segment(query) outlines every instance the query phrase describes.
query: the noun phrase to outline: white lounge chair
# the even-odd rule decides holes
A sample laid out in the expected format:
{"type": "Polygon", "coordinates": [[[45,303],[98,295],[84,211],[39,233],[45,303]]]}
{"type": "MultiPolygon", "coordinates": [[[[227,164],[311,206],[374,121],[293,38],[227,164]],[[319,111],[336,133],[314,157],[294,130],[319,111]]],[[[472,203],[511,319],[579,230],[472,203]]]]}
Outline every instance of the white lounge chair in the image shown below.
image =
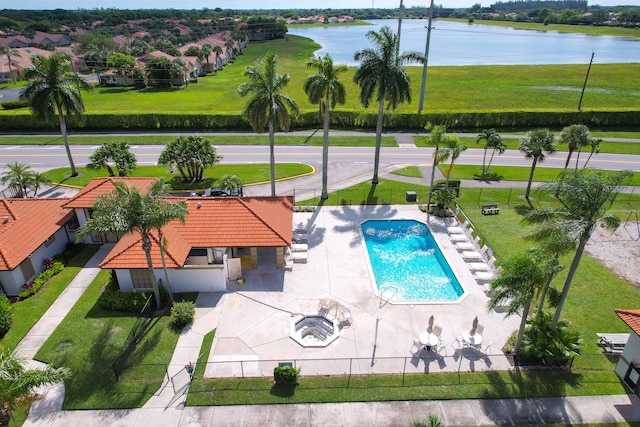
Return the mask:
{"type": "Polygon", "coordinates": [[[475,271],[482,271],[489,272],[491,271],[491,267],[486,263],[480,262],[469,262],[467,264],[470,270],[475,271]]]}
{"type": "Polygon", "coordinates": [[[464,234],[450,234],[449,236],[451,241],[454,242],[469,242],[469,241],[468,237],[464,234]]]}
{"type": "Polygon", "coordinates": [[[447,233],[450,234],[465,234],[464,228],[455,226],[453,227],[447,227],[447,233]]]}
{"type": "Polygon", "coordinates": [[[456,241],[455,246],[458,251],[472,251],[476,249],[475,245],[474,244],[467,241],[463,241],[461,242],[457,242],[456,241]]]}
{"type": "Polygon", "coordinates": [[[475,260],[482,261],[484,260],[484,256],[480,253],[475,251],[463,251],[462,253],[462,257],[466,260],[475,260]]]}

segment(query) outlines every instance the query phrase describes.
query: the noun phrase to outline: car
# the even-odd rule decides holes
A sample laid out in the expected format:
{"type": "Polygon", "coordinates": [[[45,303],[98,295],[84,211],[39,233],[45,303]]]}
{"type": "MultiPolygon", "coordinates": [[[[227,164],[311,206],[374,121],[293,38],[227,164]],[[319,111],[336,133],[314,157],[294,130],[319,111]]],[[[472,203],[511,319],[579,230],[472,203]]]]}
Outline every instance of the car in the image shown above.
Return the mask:
{"type": "Polygon", "coordinates": [[[218,187],[212,187],[209,192],[206,192],[205,195],[213,197],[220,197],[229,196],[229,194],[225,191],[218,187]]]}

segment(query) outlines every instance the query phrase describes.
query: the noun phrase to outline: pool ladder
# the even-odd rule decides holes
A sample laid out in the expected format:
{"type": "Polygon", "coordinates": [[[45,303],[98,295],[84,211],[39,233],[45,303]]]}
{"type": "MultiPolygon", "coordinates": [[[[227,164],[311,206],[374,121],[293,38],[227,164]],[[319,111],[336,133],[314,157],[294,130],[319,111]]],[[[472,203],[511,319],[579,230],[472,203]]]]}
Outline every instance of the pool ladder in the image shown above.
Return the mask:
{"type": "Polygon", "coordinates": [[[385,288],[380,292],[379,304],[379,308],[383,307],[387,303],[393,299],[398,291],[399,291],[397,287],[393,286],[389,286],[385,288]],[[393,290],[393,292],[390,296],[389,298],[385,297],[385,293],[388,293],[393,290]],[[384,304],[383,302],[384,299],[384,304]]]}

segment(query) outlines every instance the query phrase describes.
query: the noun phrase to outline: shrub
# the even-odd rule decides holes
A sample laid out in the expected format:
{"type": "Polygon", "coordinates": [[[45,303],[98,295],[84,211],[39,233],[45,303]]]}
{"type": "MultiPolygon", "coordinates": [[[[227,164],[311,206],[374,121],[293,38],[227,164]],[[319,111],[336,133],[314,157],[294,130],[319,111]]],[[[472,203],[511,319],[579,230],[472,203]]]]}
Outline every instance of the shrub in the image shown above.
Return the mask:
{"type": "Polygon", "coordinates": [[[31,282],[25,283],[22,287],[23,291],[19,292],[18,296],[21,300],[27,298],[38,292],[47,282],[51,277],[59,273],[64,269],[64,265],[62,262],[56,261],[49,268],[45,270],[41,273],[31,282]]]}
{"type": "Polygon", "coordinates": [[[16,109],[29,107],[31,103],[27,100],[13,100],[11,101],[6,101],[1,104],[2,108],[6,110],[16,109]]]}
{"type": "Polygon", "coordinates": [[[188,324],[193,322],[195,315],[195,303],[190,301],[183,301],[181,302],[174,302],[171,311],[172,321],[178,328],[182,328],[188,324]]]}
{"type": "Polygon", "coordinates": [[[59,261],[66,264],[73,258],[84,250],[87,244],[82,243],[68,242],[65,247],[64,251],[54,256],[54,261],[59,261]]]}
{"type": "Polygon", "coordinates": [[[12,324],[12,309],[11,304],[6,295],[0,295],[0,337],[4,336],[4,335],[10,328],[12,324]]]}
{"type": "Polygon", "coordinates": [[[279,366],[274,368],[274,380],[276,385],[283,386],[293,386],[297,385],[300,370],[293,367],[293,366],[286,365],[284,366],[279,366]]]}
{"type": "Polygon", "coordinates": [[[104,308],[109,310],[116,311],[136,313],[140,313],[143,309],[147,300],[152,293],[148,291],[142,292],[122,292],[114,281],[109,281],[104,290],[98,299],[98,303],[104,308]]]}
{"type": "Polygon", "coordinates": [[[55,261],[51,258],[45,258],[43,261],[43,266],[45,270],[52,268],[55,263],[55,261]]]}

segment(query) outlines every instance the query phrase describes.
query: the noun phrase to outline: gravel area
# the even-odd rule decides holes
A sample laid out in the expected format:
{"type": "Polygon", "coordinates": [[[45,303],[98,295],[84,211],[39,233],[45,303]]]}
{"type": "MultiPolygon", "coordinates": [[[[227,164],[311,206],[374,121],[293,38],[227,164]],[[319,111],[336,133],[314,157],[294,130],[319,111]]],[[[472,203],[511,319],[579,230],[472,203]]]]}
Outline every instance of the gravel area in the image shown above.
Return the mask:
{"type": "Polygon", "coordinates": [[[640,289],[640,239],[639,232],[640,224],[633,221],[623,222],[619,228],[613,233],[603,228],[597,227],[586,247],[587,252],[616,274],[640,289]]]}

